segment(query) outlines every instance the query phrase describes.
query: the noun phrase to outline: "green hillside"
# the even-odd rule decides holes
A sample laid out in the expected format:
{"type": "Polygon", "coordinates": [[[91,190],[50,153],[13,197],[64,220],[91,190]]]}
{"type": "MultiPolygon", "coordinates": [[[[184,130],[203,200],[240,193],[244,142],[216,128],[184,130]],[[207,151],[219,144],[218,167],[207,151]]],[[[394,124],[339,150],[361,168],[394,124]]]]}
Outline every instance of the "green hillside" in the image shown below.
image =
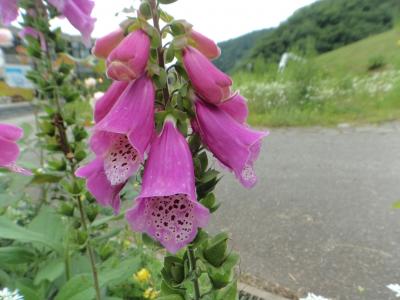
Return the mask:
{"type": "Polygon", "coordinates": [[[215,65],[225,71],[233,70],[237,63],[248,56],[250,52],[253,48],[257,41],[266,34],[272,30],[270,29],[264,29],[266,30],[255,31],[234,39],[229,40],[218,44],[221,49],[222,53],[221,57],[214,61],[215,65]]]}
{"type": "Polygon", "coordinates": [[[301,55],[310,54],[322,54],[342,47],[376,34],[388,31],[393,28],[400,15],[400,0],[320,0],[295,12],[291,17],[274,29],[256,32],[220,44],[223,51],[221,58],[215,63],[225,71],[231,71],[238,66],[243,66],[250,62],[264,60],[270,63],[276,63],[284,52],[291,51],[301,55]]]}
{"type": "Polygon", "coordinates": [[[387,32],[373,36],[352,44],[327,53],[321,55],[315,59],[316,64],[325,72],[334,75],[344,75],[348,74],[353,75],[363,75],[374,62],[379,62],[382,69],[400,69],[400,35],[398,30],[393,29],[387,32]]]}

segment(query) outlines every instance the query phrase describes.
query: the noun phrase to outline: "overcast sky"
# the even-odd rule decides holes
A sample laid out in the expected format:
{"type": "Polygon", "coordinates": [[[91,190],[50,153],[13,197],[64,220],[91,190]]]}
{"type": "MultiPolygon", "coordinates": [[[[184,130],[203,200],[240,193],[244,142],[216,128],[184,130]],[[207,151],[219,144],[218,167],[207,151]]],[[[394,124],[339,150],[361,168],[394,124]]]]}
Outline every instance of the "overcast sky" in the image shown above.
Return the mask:
{"type": "MultiPolygon", "coordinates": [[[[163,6],[167,12],[171,14],[178,19],[186,19],[195,26],[196,30],[201,32],[219,42],[234,38],[254,30],[274,27],[289,17],[295,11],[300,8],[316,1],[317,0],[211,0],[180,0],[173,4],[163,6]]],[[[93,14],[97,21],[94,33],[94,37],[102,36],[118,26],[119,22],[123,20],[122,16],[117,17],[114,15],[125,7],[128,7],[134,4],[136,8],[140,0],[95,0],[96,4],[93,14]]],[[[62,24],[63,30],[69,33],[77,33],[74,29],[64,21],[57,21],[57,24],[62,24]]]]}

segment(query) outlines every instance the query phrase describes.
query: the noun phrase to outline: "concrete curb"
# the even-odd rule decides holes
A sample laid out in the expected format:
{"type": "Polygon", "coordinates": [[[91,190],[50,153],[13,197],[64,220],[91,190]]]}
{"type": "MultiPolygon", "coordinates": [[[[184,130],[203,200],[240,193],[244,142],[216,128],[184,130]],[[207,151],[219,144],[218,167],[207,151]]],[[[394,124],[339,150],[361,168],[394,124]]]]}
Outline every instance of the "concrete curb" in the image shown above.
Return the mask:
{"type": "Polygon", "coordinates": [[[256,288],[240,282],[239,281],[238,286],[239,291],[243,291],[247,293],[257,297],[261,299],[259,300],[287,300],[287,299],[280,296],[275,295],[270,293],[256,288]]]}

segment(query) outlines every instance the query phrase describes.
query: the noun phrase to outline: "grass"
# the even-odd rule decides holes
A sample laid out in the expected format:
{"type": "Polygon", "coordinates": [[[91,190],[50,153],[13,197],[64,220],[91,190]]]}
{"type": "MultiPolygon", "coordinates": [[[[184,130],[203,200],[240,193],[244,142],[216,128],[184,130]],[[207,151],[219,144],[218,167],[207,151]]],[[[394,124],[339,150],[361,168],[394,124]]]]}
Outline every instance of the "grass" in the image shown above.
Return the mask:
{"type": "Polygon", "coordinates": [[[400,37],[398,29],[394,29],[387,32],[364,39],[360,41],[333,51],[324,54],[316,58],[316,63],[325,71],[331,75],[336,76],[349,75],[363,75],[367,70],[371,59],[378,58],[382,58],[386,64],[386,68],[399,69],[400,65],[400,45],[399,43],[400,37]]]}
{"type": "Polygon", "coordinates": [[[278,74],[276,66],[258,66],[258,70],[264,70],[253,73],[238,73],[234,75],[235,85],[248,100],[250,112],[249,123],[256,126],[278,127],[283,126],[335,126],[341,123],[361,124],[368,123],[376,123],[400,120],[400,47],[397,43],[399,39],[394,29],[385,33],[370,37],[364,40],[308,60],[301,63],[291,63],[283,74],[278,74]]]}

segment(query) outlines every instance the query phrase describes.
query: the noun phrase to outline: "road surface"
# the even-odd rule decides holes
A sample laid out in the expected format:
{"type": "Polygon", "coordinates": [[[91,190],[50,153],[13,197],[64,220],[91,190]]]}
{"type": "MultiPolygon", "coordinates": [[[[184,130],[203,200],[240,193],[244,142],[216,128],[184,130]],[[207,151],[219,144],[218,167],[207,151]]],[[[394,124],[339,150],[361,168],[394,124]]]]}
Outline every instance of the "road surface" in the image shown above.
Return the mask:
{"type": "Polygon", "coordinates": [[[395,299],[395,294],[385,287],[390,283],[400,283],[400,210],[392,210],[392,203],[400,199],[400,124],[395,123],[378,126],[336,129],[274,129],[266,140],[256,167],[259,180],[257,187],[249,191],[241,187],[230,173],[225,176],[216,192],[223,204],[212,220],[212,229],[226,229],[232,233],[234,248],[240,252],[242,259],[241,268],[243,272],[249,272],[270,282],[279,284],[301,293],[309,292],[329,298],[355,300],[359,299],[378,300],[395,299]]]}

